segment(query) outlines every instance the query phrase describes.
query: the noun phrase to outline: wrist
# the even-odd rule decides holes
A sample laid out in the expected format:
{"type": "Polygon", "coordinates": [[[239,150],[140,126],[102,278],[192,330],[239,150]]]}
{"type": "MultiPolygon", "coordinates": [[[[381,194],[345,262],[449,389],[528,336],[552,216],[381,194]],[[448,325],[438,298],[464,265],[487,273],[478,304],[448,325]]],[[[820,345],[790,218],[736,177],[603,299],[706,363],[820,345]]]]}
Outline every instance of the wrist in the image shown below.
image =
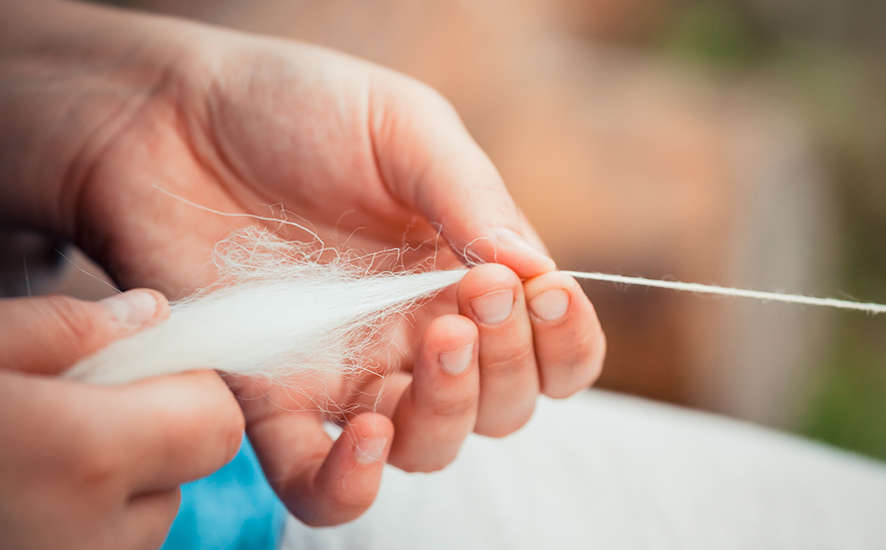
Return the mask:
{"type": "Polygon", "coordinates": [[[48,0],[30,0],[26,2],[0,2],[0,118],[3,122],[0,137],[0,225],[25,226],[71,239],[75,239],[78,196],[103,149],[131,122],[147,102],[163,100],[161,96],[177,85],[186,64],[181,61],[189,48],[184,34],[168,19],[79,3],[48,0]]]}

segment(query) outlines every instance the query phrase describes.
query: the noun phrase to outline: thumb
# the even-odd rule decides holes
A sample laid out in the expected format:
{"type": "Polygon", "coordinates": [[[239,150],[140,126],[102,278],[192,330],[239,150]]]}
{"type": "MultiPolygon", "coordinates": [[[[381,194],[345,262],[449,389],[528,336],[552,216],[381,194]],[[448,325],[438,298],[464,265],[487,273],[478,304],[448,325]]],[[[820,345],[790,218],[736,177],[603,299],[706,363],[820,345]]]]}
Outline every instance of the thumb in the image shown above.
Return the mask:
{"type": "Polygon", "coordinates": [[[396,198],[418,211],[430,222],[438,226],[454,250],[463,260],[501,263],[511,268],[521,277],[527,278],[555,269],[554,261],[526,239],[538,240],[533,231],[524,220],[505,187],[501,177],[491,161],[472,138],[451,105],[431,88],[407,79],[392,75],[373,96],[370,127],[377,160],[382,177],[396,198]]]}
{"type": "Polygon", "coordinates": [[[80,359],[117,340],[168,316],[169,308],[167,300],[156,290],[136,289],[96,302],[88,302],[65,296],[51,296],[0,300],[0,369],[46,374],[57,374],[70,367],[80,359]]]}

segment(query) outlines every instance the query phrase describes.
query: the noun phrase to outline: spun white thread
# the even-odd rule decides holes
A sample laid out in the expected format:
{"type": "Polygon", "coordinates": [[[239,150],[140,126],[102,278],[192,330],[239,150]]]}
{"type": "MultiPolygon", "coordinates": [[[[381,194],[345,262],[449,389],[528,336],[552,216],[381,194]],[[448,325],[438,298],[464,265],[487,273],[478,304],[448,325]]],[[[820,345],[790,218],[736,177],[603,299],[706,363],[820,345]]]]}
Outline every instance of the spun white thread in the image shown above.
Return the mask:
{"type": "Polygon", "coordinates": [[[741,289],[694,283],[690,283],[607,274],[594,272],[561,271],[575,278],[660,288],[704,294],[710,294],[755,299],[763,301],[773,301],[816,306],[864,311],[872,314],[886,313],[886,305],[871,303],[865,303],[829,298],[820,298],[801,295],[741,289]]]}
{"type": "MultiPolygon", "coordinates": [[[[363,369],[369,349],[381,340],[393,321],[443,289],[460,281],[469,270],[374,273],[354,258],[340,254],[329,262],[320,262],[320,256],[330,250],[281,240],[265,229],[250,228],[219,244],[216,256],[220,282],[172,306],[169,319],[112,344],[76,364],[64,374],[65,378],[100,384],[121,384],[152,377],[208,367],[231,374],[280,378],[307,371],[342,371],[363,369]]],[[[576,278],[691,292],[865,311],[873,314],[886,312],[886,305],[849,301],[599,273],[562,272],[576,278]]]]}

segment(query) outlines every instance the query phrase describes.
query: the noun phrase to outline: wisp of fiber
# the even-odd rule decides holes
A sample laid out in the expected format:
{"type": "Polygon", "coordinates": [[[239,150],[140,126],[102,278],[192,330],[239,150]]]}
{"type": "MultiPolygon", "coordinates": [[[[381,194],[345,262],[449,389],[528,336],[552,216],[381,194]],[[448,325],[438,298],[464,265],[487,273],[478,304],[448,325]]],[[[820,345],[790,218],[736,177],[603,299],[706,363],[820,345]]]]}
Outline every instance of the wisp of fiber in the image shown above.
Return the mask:
{"type": "Polygon", "coordinates": [[[402,315],[446,287],[459,281],[467,270],[414,272],[372,272],[355,264],[345,254],[324,262],[316,247],[285,241],[265,230],[253,228],[237,234],[220,244],[215,255],[219,282],[172,306],[169,319],[110,345],[76,364],[64,374],[65,378],[100,384],[122,384],[150,377],[208,368],[239,375],[254,375],[276,378],[311,370],[336,371],[360,368],[373,338],[396,316],[402,315]]]}

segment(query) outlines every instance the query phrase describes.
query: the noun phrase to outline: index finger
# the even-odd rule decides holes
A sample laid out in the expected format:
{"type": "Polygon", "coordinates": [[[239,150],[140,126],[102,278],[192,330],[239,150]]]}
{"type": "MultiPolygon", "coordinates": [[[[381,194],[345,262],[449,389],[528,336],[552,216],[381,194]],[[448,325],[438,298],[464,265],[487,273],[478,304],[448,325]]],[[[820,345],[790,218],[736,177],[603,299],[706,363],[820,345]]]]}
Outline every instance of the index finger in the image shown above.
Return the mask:
{"type": "Polygon", "coordinates": [[[495,166],[470,135],[452,106],[431,88],[397,75],[391,75],[390,79],[379,79],[373,97],[373,110],[370,114],[370,130],[380,172],[388,189],[401,201],[416,209],[430,222],[439,226],[455,252],[466,260],[501,263],[511,268],[523,279],[553,270],[556,264],[528,241],[533,238],[495,166]]]}

